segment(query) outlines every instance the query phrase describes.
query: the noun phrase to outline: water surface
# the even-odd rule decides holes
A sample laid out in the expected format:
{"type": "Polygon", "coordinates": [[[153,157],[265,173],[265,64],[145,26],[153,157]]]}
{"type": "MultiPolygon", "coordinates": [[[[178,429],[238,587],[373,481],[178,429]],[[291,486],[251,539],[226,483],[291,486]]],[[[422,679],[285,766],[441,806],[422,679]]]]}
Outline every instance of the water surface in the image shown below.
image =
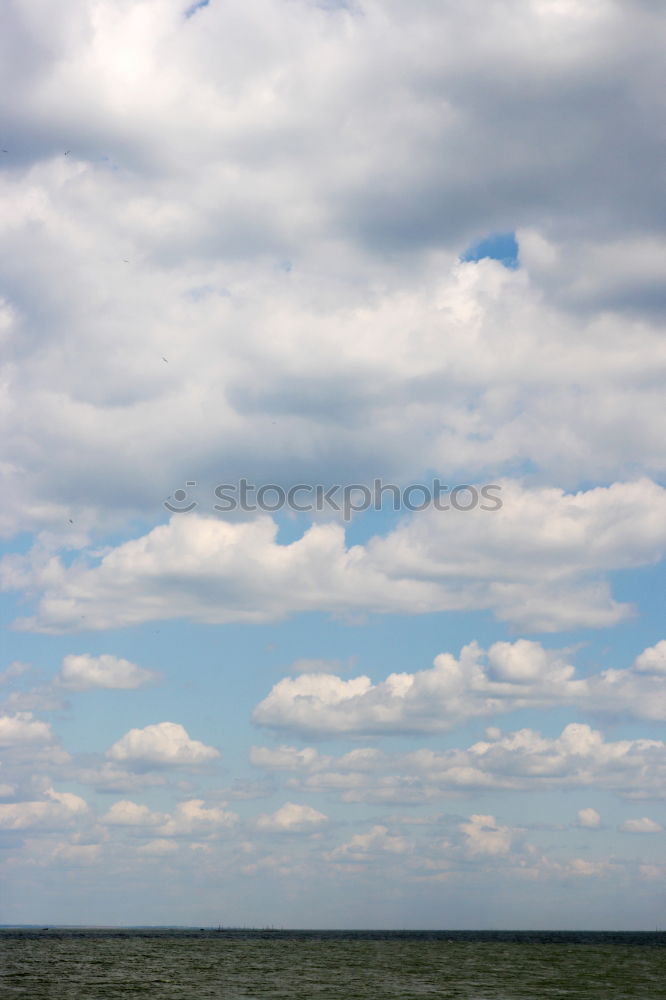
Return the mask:
{"type": "Polygon", "coordinates": [[[566,997],[590,1000],[666,1000],[666,935],[654,933],[494,932],[323,932],[161,929],[43,929],[0,929],[0,996],[4,999],[23,997],[35,1000],[87,1000],[149,998],[156,1000],[253,1000],[270,997],[275,1000],[416,998],[437,997],[446,1000],[553,1000],[566,997]]]}

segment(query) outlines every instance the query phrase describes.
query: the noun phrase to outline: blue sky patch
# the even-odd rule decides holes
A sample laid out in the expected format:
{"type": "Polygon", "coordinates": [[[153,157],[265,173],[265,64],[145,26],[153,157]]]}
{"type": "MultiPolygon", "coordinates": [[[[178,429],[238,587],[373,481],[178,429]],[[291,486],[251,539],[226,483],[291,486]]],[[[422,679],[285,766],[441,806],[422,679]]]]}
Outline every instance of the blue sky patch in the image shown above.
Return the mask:
{"type": "Polygon", "coordinates": [[[462,254],[460,259],[464,262],[473,262],[488,258],[496,260],[509,269],[517,269],[519,265],[519,248],[514,232],[508,232],[488,235],[473,245],[462,254]]]}
{"type": "Polygon", "coordinates": [[[208,6],[211,0],[198,0],[188,8],[185,12],[184,16],[188,19],[190,18],[200,9],[208,6]]]}

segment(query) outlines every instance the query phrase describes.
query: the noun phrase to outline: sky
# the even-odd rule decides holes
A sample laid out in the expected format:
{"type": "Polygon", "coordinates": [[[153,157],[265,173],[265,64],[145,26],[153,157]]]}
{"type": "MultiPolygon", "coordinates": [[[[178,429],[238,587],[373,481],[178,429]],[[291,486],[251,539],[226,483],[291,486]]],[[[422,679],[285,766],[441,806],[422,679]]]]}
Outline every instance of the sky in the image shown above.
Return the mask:
{"type": "Polygon", "coordinates": [[[0,880],[0,923],[365,928],[653,929],[665,925],[666,515],[666,244],[663,56],[666,18],[655,0],[348,0],[206,0],[188,6],[176,0],[7,0],[0,33],[0,312],[3,502],[0,506],[0,880]]]}

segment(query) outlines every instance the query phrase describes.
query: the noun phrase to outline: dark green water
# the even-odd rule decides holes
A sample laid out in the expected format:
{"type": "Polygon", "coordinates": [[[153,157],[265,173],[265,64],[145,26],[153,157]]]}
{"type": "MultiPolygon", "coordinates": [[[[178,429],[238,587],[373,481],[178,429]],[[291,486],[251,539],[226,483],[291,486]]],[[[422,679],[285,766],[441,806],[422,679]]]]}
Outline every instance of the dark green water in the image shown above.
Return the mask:
{"type": "Polygon", "coordinates": [[[456,1000],[543,1000],[568,997],[595,1000],[664,1000],[666,996],[666,934],[471,932],[273,932],[158,930],[0,930],[0,997],[39,1000],[96,1000],[100,998],[139,998],[203,1000],[246,1000],[269,997],[279,1000],[338,998],[346,1000],[380,1000],[384,998],[450,998],[456,1000]]]}

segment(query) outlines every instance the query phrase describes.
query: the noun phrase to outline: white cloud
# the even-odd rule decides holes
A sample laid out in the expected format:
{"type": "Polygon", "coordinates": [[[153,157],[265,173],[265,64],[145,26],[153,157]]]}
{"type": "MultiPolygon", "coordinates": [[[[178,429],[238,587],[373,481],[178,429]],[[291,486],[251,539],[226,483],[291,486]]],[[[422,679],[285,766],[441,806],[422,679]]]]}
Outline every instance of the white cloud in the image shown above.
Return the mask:
{"type": "Polygon", "coordinates": [[[309,772],[301,774],[297,768],[288,785],[304,794],[330,793],[345,802],[416,803],[438,801],[443,794],[477,793],[484,791],[543,791],[558,788],[605,788],[629,798],[662,797],[666,786],[666,747],[662,741],[647,739],[606,741],[600,732],[580,723],[570,723],[556,738],[545,737],[531,729],[524,729],[475,743],[466,748],[454,748],[438,752],[425,748],[402,754],[387,754],[374,750],[362,767],[350,756],[313,758],[309,772]]]}
{"type": "Polygon", "coordinates": [[[155,672],[144,669],[129,661],[109,654],[94,656],[88,654],[72,655],[64,657],[62,670],[55,680],[62,686],[71,690],[82,691],[97,689],[134,689],[155,681],[158,676],[155,672]]]}
{"type": "Polygon", "coordinates": [[[57,792],[54,788],[50,788],[45,792],[48,798],[58,803],[71,812],[77,814],[86,813],[88,810],[88,805],[81,797],[72,793],[64,792],[57,792]]]}
{"type": "Polygon", "coordinates": [[[601,824],[601,818],[599,813],[594,809],[589,807],[579,810],[577,813],[577,824],[582,827],[591,828],[598,828],[601,824]]]}
{"type": "Polygon", "coordinates": [[[94,863],[98,860],[101,850],[101,845],[97,844],[74,844],[63,842],[54,847],[51,857],[57,861],[64,861],[68,867],[72,866],[77,867],[89,865],[94,863]]]}
{"type": "Polygon", "coordinates": [[[658,325],[649,323],[663,283],[659,136],[645,123],[661,120],[661,17],[656,5],[601,2],[579,7],[513,0],[464,6],[367,2],[361,12],[303,2],[212,3],[188,21],[176,0],[98,8],[77,0],[43,24],[33,11],[11,6],[3,34],[3,83],[15,95],[2,129],[9,147],[0,181],[5,299],[0,305],[0,333],[6,349],[3,470],[11,486],[1,512],[3,530],[38,526],[121,521],[128,512],[154,510],[166,492],[216,465],[222,438],[232,478],[243,474],[248,461],[269,479],[281,469],[297,481],[326,467],[343,480],[372,464],[413,477],[442,462],[471,474],[492,464],[515,466],[527,460],[556,477],[612,476],[620,469],[664,470],[661,388],[664,346],[658,325]],[[455,264],[460,251],[486,233],[517,228],[529,277],[492,263],[455,264]],[[613,314],[629,305],[643,318],[613,314]],[[618,144],[635,155],[617,157],[618,144]]]}
{"type": "Polygon", "coordinates": [[[189,737],[188,733],[182,725],[170,721],[146,726],[142,729],[135,728],[130,730],[109,749],[106,754],[110,761],[137,767],[160,767],[171,766],[178,767],[197,766],[216,759],[221,755],[217,750],[189,737]]]}
{"type": "Polygon", "coordinates": [[[573,858],[564,865],[557,867],[556,870],[570,876],[586,878],[603,876],[618,866],[606,861],[590,861],[589,859],[573,858]]]}
{"type": "Polygon", "coordinates": [[[495,816],[476,814],[469,817],[469,821],[459,824],[459,830],[464,835],[465,852],[471,856],[482,855],[500,856],[510,854],[513,834],[509,827],[497,825],[495,816]]]}
{"type": "Polygon", "coordinates": [[[81,798],[71,793],[60,793],[51,788],[46,788],[45,799],[12,803],[0,804],[0,830],[60,829],[72,825],[77,817],[84,815],[88,812],[88,804],[81,798]]]}
{"type": "Polygon", "coordinates": [[[643,673],[661,675],[666,674],[666,640],[660,640],[657,644],[644,650],[636,659],[633,664],[634,670],[643,673]]]}
{"type": "Polygon", "coordinates": [[[413,846],[408,839],[402,836],[391,835],[387,827],[381,824],[377,824],[366,833],[355,834],[349,841],[334,849],[330,855],[331,860],[358,861],[367,861],[371,857],[377,855],[402,855],[410,852],[413,846]]]}
{"type": "Polygon", "coordinates": [[[239,818],[237,814],[218,806],[206,807],[204,800],[198,799],[192,799],[178,804],[176,811],[157,831],[162,837],[187,835],[192,834],[207,834],[214,835],[222,829],[226,829],[235,825],[239,818]]]}
{"type": "Polygon", "coordinates": [[[0,746],[7,747],[47,743],[52,740],[50,725],[34,718],[30,712],[20,712],[13,715],[0,715],[0,746]]]}
{"type": "Polygon", "coordinates": [[[467,719],[523,709],[570,705],[595,713],[609,712],[642,718],[666,720],[666,692],[659,674],[645,670],[645,658],[652,655],[651,649],[642,654],[630,669],[610,670],[585,678],[576,677],[574,666],[568,663],[564,652],[547,650],[538,642],[522,639],[512,642],[496,642],[485,652],[474,641],[463,648],[458,659],[448,652],[436,656],[432,669],[392,674],[374,685],[365,675],[347,681],[329,674],[305,674],[280,680],[252,714],[256,724],[317,736],[340,733],[407,732],[439,731],[463,724],[467,719]]]}
{"type": "Polygon", "coordinates": [[[163,814],[155,812],[145,805],[136,803],[130,800],[121,800],[114,803],[101,819],[101,823],[120,826],[151,826],[158,825],[164,822],[165,818],[163,814]]]}
{"type": "Polygon", "coordinates": [[[659,824],[648,817],[641,817],[643,818],[631,819],[624,821],[619,828],[621,831],[631,833],[654,833],[663,832],[663,827],[659,824]]]}
{"type": "Polygon", "coordinates": [[[310,806],[287,802],[272,814],[263,814],[258,817],[256,822],[257,828],[264,831],[285,832],[304,832],[319,828],[328,821],[328,817],[310,806]]]}
{"type": "Polygon", "coordinates": [[[389,534],[346,549],[342,526],[316,523],[292,544],[277,544],[277,526],[268,516],[241,524],[194,515],[178,516],[142,537],[109,549],[95,565],[81,559],[67,569],[55,556],[30,570],[5,563],[6,586],[29,586],[42,591],[37,617],[21,621],[22,627],[58,632],[79,628],[83,614],[88,628],[109,628],[168,618],[185,618],[204,623],[275,621],[295,612],[322,611],[347,616],[373,612],[412,614],[489,608],[500,619],[541,631],[582,626],[609,626],[629,616],[631,607],[616,603],[600,576],[616,569],[635,568],[654,562],[666,548],[666,489],[645,480],[569,494],[560,489],[524,488],[515,482],[504,481],[502,510],[440,511],[429,509],[404,520],[389,534]]]}

